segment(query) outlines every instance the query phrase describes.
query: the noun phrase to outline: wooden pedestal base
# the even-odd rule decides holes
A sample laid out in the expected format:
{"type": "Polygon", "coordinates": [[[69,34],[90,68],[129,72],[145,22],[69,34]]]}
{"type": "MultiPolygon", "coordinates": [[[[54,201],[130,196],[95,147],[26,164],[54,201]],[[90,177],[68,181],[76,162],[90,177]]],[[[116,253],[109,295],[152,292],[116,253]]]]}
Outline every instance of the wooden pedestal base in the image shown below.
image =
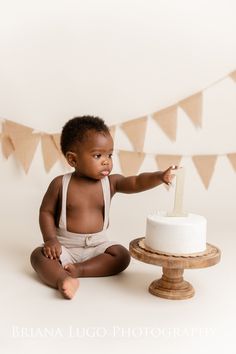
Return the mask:
{"type": "Polygon", "coordinates": [[[194,289],[191,284],[183,279],[183,275],[184,269],[173,269],[163,268],[163,273],[162,278],[158,280],[154,280],[149,287],[149,292],[154,295],[162,298],[169,299],[177,300],[182,299],[186,299],[190,298],[194,296],[194,289]]]}
{"type": "Polygon", "coordinates": [[[202,268],[212,266],[219,262],[221,253],[219,249],[213,245],[207,244],[206,251],[200,254],[179,256],[159,253],[158,252],[145,247],[145,238],[139,238],[130,242],[130,252],[132,256],[140,261],[151,264],[162,266],[163,274],[161,279],[152,281],[149,287],[149,292],[154,295],[162,298],[175,300],[186,299],[190,298],[194,296],[194,289],[191,284],[183,279],[184,269],[202,268]]]}

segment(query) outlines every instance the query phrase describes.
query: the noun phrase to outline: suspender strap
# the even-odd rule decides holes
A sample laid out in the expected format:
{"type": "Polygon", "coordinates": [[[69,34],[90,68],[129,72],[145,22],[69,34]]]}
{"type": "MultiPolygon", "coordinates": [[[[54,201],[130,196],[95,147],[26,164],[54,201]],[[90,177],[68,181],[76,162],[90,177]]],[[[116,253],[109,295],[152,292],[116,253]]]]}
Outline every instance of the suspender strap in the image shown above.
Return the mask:
{"type": "Polygon", "coordinates": [[[65,230],[67,230],[66,210],[67,194],[68,187],[72,174],[73,173],[67,173],[69,174],[65,174],[62,179],[62,199],[61,214],[59,224],[59,228],[65,230]]]}
{"type": "Polygon", "coordinates": [[[107,176],[101,180],[103,190],[104,202],[104,223],[103,230],[106,230],[108,226],[109,222],[109,218],[110,202],[110,185],[108,176],[107,176]]]}

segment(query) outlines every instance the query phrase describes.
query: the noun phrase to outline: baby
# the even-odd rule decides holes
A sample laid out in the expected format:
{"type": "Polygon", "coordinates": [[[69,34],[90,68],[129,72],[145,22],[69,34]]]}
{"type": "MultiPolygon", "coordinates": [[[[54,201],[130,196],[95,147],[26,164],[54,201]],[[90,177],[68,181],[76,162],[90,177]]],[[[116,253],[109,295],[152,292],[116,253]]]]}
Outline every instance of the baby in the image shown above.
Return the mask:
{"type": "Polygon", "coordinates": [[[94,277],[115,275],[127,268],[130,261],[130,256],[128,250],[118,243],[108,239],[106,232],[109,222],[109,213],[110,201],[115,193],[138,193],[152,188],[162,183],[170,184],[174,176],[171,172],[177,167],[170,167],[164,172],[143,173],[136,176],[125,177],[119,174],[111,174],[112,168],[113,139],[110,134],[109,129],[101,118],[89,116],[75,117],[68,121],[63,128],[61,136],[61,149],[69,165],[74,168],[74,172],[56,177],[50,184],[41,204],[39,222],[44,241],[43,246],[35,249],[31,255],[31,264],[43,282],[52,287],[58,289],[64,298],[71,299],[78,289],[80,277],[94,277]]]}

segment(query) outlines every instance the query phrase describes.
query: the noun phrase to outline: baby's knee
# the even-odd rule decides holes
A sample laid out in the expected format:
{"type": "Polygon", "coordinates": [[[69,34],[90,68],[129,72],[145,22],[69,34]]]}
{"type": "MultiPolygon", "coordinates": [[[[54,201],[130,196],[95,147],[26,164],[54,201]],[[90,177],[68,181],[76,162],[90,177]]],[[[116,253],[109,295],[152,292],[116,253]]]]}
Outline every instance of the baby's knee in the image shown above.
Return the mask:
{"type": "Polygon", "coordinates": [[[121,271],[127,268],[130,262],[131,257],[129,252],[124,246],[120,245],[117,245],[109,247],[108,252],[109,253],[116,258],[117,262],[120,266],[121,267],[121,271]]]}
{"type": "Polygon", "coordinates": [[[128,267],[129,264],[131,259],[129,251],[124,247],[122,245],[120,251],[120,256],[122,263],[124,267],[124,269],[128,267]]]}
{"type": "Polygon", "coordinates": [[[31,264],[34,269],[35,269],[35,268],[39,263],[43,255],[42,251],[42,247],[38,247],[31,253],[30,260],[31,264]]]}

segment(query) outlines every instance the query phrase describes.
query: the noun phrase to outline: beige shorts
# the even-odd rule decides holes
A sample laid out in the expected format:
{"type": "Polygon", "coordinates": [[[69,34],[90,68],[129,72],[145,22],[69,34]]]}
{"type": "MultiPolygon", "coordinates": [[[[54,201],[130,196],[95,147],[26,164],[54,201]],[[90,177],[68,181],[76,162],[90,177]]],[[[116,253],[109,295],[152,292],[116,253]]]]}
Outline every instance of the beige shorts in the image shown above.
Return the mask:
{"type": "Polygon", "coordinates": [[[109,240],[104,231],[94,234],[90,234],[84,235],[80,234],[76,234],[65,231],[60,231],[60,235],[57,236],[58,240],[61,244],[62,248],[62,252],[60,256],[60,261],[63,266],[69,263],[80,263],[104,253],[106,249],[114,245],[118,245],[118,243],[114,241],[109,240]]]}
{"type": "Polygon", "coordinates": [[[117,242],[108,241],[103,243],[96,246],[90,247],[66,248],[66,247],[62,245],[62,252],[60,256],[60,261],[63,266],[69,263],[79,263],[83,262],[88,259],[90,259],[96,256],[104,253],[109,246],[117,245],[117,242]]]}

